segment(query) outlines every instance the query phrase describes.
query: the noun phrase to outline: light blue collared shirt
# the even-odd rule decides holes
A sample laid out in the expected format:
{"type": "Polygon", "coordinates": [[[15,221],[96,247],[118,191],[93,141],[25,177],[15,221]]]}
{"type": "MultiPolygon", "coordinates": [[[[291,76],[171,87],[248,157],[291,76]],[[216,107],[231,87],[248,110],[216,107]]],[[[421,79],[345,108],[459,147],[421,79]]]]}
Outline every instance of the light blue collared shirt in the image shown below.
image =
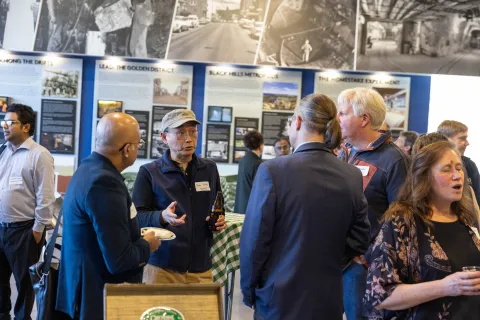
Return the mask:
{"type": "Polygon", "coordinates": [[[50,224],[54,212],[55,192],[54,162],[53,158],[48,150],[34,141],[29,137],[18,149],[14,151],[11,144],[7,141],[5,151],[0,155],[0,222],[5,222],[9,223],[25,221],[35,219],[33,230],[42,233],[46,225],[50,224]]]}

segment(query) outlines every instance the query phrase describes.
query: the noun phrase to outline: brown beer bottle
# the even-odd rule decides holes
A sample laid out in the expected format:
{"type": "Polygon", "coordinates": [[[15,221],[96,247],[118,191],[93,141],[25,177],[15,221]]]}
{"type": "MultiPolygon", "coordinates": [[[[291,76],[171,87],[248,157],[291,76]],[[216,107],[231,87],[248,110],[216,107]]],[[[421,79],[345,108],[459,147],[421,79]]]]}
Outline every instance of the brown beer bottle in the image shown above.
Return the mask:
{"type": "Polygon", "coordinates": [[[218,220],[220,215],[224,215],[225,214],[224,209],[224,201],[222,192],[217,192],[215,200],[212,206],[210,214],[209,227],[210,230],[215,231],[217,227],[214,225],[216,224],[218,220]]]}

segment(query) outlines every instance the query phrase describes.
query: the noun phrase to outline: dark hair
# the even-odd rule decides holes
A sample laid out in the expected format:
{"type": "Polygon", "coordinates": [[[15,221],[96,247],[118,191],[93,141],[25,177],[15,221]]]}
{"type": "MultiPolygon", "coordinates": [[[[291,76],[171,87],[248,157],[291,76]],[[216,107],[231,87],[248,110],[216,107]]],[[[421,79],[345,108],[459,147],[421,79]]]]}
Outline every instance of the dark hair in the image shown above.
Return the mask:
{"type": "Polygon", "coordinates": [[[405,146],[410,146],[409,155],[410,153],[411,155],[413,146],[418,138],[418,134],[416,132],[412,131],[402,131],[400,134],[400,136],[405,138],[405,146]]]}
{"type": "Polygon", "coordinates": [[[273,145],[275,146],[277,143],[284,140],[287,141],[287,142],[290,147],[290,142],[288,138],[283,136],[279,137],[275,140],[275,141],[273,145]]]}
{"type": "Polygon", "coordinates": [[[308,131],[320,134],[324,134],[324,143],[330,150],[334,150],[340,145],[342,138],[340,125],[336,116],[337,110],[335,103],[330,98],[323,94],[311,94],[301,99],[297,112],[305,123],[308,131]]]}
{"type": "MultiPolygon", "coordinates": [[[[431,225],[430,220],[433,213],[431,209],[429,201],[433,188],[433,178],[431,173],[431,169],[443,155],[446,151],[454,151],[461,160],[460,155],[454,144],[448,141],[440,141],[428,145],[418,151],[413,157],[411,166],[406,181],[399,191],[396,202],[392,203],[382,219],[385,221],[390,221],[400,214],[408,220],[412,220],[414,216],[421,218],[427,225],[431,225]]],[[[452,202],[451,209],[457,215],[462,222],[468,225],[473,225],[476,221],[472,200],[469,194],[469,190],[467,184],[464,185],[461,201],[452,202]]]]}
{"type": "Polygon", "coordinates": [[[264,140],[263,135],[259,132],[254,130],[246,133],[243,140],[244,140],[245,147],[251,150],[256,150],[261,147],[260,146],[264,144],[264,140]]]}
{"type": "Polygon", "coordinates": [[[412,155],[414,155],[420,151],[420,150],[426,146],[436,142],[443,141],[448,141],[448,138],[442,134],[437,132],[433,132],[428,134],[420,135],[415,143],[412,148],[412,155]]]}
{"type": "Polygon", "coordinates": [[[19,121],[20,121],[22,125],[30,124],[29,136],[33,136],[35,131],[36,123],[36,116],[32,108],[26,105],[20,104],[12,104],[7,108],[6,112],[9,113],[9,112],[16,113],[19,121]]]}

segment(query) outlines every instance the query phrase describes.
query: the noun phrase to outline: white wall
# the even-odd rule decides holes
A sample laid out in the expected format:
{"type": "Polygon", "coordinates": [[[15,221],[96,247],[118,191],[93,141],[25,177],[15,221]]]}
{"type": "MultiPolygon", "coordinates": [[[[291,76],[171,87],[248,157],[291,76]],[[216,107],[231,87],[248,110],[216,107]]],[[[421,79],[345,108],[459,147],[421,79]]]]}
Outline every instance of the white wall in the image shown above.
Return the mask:
{"type": "Polygon", "coordinates": [[[480,115],[480,77],[459,76],[433,75],[431,79],[430,104],[428,122],[428,132],[436,131],[439,124],[444,120],[453,120],[460,121],[469,127],[469,136],[468,140],[470,145],[466,150],[465,155],[471,158],[480,167],[480,125],[479,121],[480,115]]]}

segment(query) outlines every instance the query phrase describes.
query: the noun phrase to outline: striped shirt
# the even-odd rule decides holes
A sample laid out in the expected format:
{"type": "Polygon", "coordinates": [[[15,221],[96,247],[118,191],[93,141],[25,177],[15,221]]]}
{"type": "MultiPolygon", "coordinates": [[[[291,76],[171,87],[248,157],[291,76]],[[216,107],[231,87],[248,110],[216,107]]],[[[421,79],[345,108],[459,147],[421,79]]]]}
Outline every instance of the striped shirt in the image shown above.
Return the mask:
{"type": "Polygon", "coordinates": [[[0,222],[8,223],[25,221],[35,219],[33,230],[39,232],[43,232],[45,226],[50,224],[53,216],[55,196],[54,184],[54,162],[53,158],[47,149],[36,143],[32,138],[28,138],[18,149],[14,151],[11,144],[7,142],[5,150],[0,156],[0,222]]]}

